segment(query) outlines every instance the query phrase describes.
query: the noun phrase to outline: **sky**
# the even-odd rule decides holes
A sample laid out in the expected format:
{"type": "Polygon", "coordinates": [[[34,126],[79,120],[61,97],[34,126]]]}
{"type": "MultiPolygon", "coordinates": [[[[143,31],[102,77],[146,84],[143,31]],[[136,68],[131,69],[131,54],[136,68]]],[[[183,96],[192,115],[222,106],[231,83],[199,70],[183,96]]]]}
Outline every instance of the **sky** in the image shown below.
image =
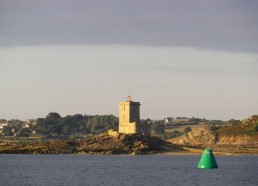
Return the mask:
{"type": "Polygon", "coordinates": [[[0,0],[0,119],[23,119],[44,117],[50,112],[57,112],[62,116],[77,114],[112,114],[118,116],[118,103],[126,100],[130,91],[133,101],[141,101],[141,118],[162,119],[166,117],[175,117],[179,116],[226,120],[233,119],[243,119],[254,114],[258,114],[258,16],[258,0],[215,0],[211,1],[203,0],[147,0],[93,0],[22,0],[0,0]]]}

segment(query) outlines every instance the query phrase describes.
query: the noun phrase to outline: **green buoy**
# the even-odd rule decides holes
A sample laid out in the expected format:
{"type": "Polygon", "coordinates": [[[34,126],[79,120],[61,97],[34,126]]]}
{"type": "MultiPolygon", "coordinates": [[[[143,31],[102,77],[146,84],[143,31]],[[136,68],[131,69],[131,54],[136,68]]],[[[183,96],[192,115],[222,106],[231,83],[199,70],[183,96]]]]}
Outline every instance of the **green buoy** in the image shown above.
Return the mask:
{"type": "Polygon", "coordinates": [[[206,148],[203,153],[199,162],[198,167],[200,169],[209,169],[218,168],[218,166],[212,151],[212,149],[208,148],[206,148]]]}

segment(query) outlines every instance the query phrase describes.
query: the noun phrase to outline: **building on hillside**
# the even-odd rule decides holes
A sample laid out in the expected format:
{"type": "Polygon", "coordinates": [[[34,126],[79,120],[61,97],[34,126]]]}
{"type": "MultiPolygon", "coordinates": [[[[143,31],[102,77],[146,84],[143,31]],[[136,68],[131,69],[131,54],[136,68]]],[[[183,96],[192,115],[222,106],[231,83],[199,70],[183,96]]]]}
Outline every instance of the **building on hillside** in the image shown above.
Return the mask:
{"type": "Polygon", "coordinates": [[[146,119],[141,119],[140,122],[143,123],[147,123],[151,124],[153,121],[151,119],[145,118],[146,119]]]}
{"type": "Polygon", "coordinates": [[[172,117],[166,117],[165,120],[165,124],[171,123],[172,122],[174,118],[172,117]]]}
{"type": "Polygon", "coordinates": [[[175,122],[188,122],[190,119],[186,117],[177,117],[172,121],[175,122]]]}
{"type": "Polygon", "coordinates": [[[1,123],[0,126],[0,133],[2,133],[4,127],[8,125],[7,123],[1,123]]]}
{"type": "Polygon", "coordinates": [[[5,128],[3,127],[9,125],[7,123],[3,123],[1,124],[0,125],[0,129],[1,129],[5,128]]]}
{"type": "Polygon", "coordinates": [[[26,123],[22,128],[31,128],[31,124],[26,123]]]}
{"type": "Polygon", "coordinates": [[[188,122],[190,119],[186,117],[177,117],[175,118],[171,117],[167,117],[163,120],[166,121],[163,123],[168,124],[173,124],[171,125],[175,124],[182,123],[180,124],[188,122]]]}
{"type": "Polygon", "coordinates": [[[135,102],[131,101],[131,96],[128,96],[128,101],[119,103],[119,128],[118,132],[120,133],[131,134],[135,134],[150,135],[150,125],[146,122],[141,122],[140,117],[140,102],[135,102]]]}

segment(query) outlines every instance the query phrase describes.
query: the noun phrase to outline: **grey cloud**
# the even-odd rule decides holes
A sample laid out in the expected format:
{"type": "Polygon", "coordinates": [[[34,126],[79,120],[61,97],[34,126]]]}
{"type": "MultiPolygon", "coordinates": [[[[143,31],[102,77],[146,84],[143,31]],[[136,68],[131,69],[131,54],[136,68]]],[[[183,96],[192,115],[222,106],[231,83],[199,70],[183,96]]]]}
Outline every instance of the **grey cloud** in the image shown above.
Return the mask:
{"type": "Polygon", "coordinates": [[[109,44],[167,46],[187,46],[206,49],[249,52],[258,53],[258,1],[252,0],[241,1],[239,0],[216,1],[198,0],[194,1],[178,0],[173,1],[165,0],[158,1],[154,0],[144,0],[140,1],[136,0],[125,1],[117,0],[101,0],[89,1],[79,0],[75,1],[69,0],[25,0],[21,1],[17,0],[2,0],[0,3],[0,46],[34,45],[61,44],[109,44]]]}

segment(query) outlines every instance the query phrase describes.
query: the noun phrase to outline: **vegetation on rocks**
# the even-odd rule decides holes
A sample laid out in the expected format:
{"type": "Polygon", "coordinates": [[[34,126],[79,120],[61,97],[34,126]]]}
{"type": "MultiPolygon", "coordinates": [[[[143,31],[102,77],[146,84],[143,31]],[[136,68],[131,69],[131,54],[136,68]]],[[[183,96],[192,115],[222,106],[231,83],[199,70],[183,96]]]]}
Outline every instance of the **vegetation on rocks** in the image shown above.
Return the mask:
{"type": "Polygon", "coordinates": [[[186,146],[199,147],[204,148],[208,146],[211,146],[218,151],[224,152],[249,153],[258,153],[258,132],[257,128],[258,122],[258,115],[254,115],[242,121],[236,120],[230,120],[225,126],[217,127],[208,127],[196,128],[184,135],[179,137],[170,139],[169,142],[179,145],[186,146]]]}
{"type": "Polygon", "coordinates": [[[230,120],[226,126],[220,128],[216,131],[217,135],[221,137],[224,136],[237,136],[241,135],[254,136],[258,136],[258,115],[254,115],[242,121],[236,120],[230,120]]]}

